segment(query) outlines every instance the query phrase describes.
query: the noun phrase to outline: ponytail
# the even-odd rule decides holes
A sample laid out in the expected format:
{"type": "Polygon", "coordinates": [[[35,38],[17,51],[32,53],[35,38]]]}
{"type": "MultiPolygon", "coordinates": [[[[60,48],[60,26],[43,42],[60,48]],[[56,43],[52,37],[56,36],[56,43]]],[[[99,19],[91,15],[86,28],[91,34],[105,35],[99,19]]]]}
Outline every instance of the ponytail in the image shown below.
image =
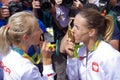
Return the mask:
{"type": "Polygon", "coordinates": [[[7,36],[7,30],[6,26],[4,26],[0,28],[0,53],[4,55],[5,54],[8,52],[9,48],[9,46],[7,36]]]}
{"type": "Polygon", "coordinates": [[[106,30],[104,34],[103,39],[104,41],[109,42],[111,39],[114,27],[114,23],[113,18],[111,15],[107,15],[105,16],[106,26],[106,30]]]}

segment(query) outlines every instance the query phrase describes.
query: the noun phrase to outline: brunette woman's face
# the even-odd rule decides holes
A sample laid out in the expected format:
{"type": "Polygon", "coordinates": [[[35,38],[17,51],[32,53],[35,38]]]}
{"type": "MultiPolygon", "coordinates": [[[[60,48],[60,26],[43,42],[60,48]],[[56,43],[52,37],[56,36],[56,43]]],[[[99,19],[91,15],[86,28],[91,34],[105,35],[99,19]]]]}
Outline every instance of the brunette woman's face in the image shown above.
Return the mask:
{"type": "Polygon", "coordinates": [[[87,27],[87,23],[86,19],[81,16],[82,15],[77,15],[75,18],[74,22],[74,26],[73,29],[72,29],[75,40],[75,43],[78,43],[87,41],[89,38],[89,29],[87,27]]]}

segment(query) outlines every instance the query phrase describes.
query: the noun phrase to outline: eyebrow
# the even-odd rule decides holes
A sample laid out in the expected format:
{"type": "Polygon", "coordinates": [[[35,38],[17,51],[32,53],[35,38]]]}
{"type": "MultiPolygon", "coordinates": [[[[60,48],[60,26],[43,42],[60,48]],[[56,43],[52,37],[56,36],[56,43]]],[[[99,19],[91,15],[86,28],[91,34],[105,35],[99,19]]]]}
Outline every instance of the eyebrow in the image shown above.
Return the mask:
{"type": "Polygon", "coordinates": [[[79,26],[77,25],[73,25],[78,29],[79,26]]]}

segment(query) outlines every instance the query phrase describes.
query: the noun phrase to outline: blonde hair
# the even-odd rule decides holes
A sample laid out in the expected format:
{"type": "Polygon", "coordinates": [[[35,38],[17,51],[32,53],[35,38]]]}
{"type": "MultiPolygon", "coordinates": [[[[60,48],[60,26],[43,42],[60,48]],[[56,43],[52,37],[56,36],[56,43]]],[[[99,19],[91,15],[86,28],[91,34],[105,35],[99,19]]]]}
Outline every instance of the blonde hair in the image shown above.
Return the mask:
{"type": "Polygon", "coordinates": [[[110,42],[113,32],[114,28],[114,24],[113,17],[110,15],[106,15],[105,18],[107,23],[107,27],[105,33],[103,37],[103,40],[107,42],[110,42]]]}
{"type": "Polygon", "coordinates": [[[33,31],[37,23],[37,21],[35,17],[34,17],[32,13],[23,11],[24,12],[19,12],[14,14],[9,18],[8,25],[6,26],[1,27],[0,30],[0,52],[2,53],[6,53],[13,44],[17,44],[16,45],[20,43],[21,43],[22,37],[24,34],[30,35],[33,31]]]}

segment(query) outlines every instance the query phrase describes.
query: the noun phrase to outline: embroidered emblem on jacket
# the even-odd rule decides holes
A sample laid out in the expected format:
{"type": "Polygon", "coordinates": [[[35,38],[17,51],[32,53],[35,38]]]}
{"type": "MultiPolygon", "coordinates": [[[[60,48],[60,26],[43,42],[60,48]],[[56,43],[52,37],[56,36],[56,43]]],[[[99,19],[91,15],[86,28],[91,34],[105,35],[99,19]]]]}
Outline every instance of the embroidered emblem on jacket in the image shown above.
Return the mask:
{"type": "Polygon", "coordinates": [[[94,62],[92,62],[92,71],[99,72],[99,67],[98,63],[94,62]]]}

